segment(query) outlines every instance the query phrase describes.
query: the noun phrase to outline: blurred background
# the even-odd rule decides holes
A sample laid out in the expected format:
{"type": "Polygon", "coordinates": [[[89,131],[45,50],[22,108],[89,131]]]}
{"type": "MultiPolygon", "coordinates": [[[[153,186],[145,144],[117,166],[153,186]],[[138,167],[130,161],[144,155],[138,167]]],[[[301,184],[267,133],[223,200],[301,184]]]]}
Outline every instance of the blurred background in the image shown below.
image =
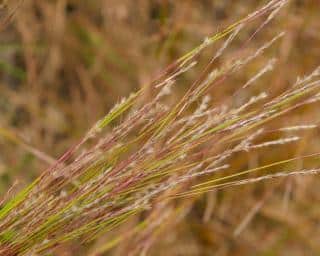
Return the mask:
{"type": "MultiPolygon", "coordinates": [[[[175,1],[165,0],[73,0],[11,0],[0,3],[0,20],[1,24],[0,41],[0,194],[4,193],[17,180],[24,185],[35,178],[60,155],[77,140],[122,97],[147,85],[163,68],[211,35],[248,14],[267,1],[253,0],[232,1],[196,0],[175,1]]],[[[320,255],[320,212],[319,179],[303,177],[265,184],[267,189],[262,193],[263,188],[251,185],[207,194],[196,202],[187,216],[174,227],[168,227],[169,232],[155,243],[149,254],[155,255],[320,255]],[[255,216],[241,233],[234,232],[255,206],[255,216]]],[[[312,71],[320,62],[320,2],[316,0],[292,0],[266,29],[257,36],[249,46],[255,49],[280,31],[287,31],[284,39],[259,62],[227,81],[233,89],[244,83],[258,70],[262,63],[274,56],[278,58],[277,68],[258,82],[260,88],[271,88],[274,94],[293,83],[297,76],[312,71]]],[[[319,130],[308,133],[297,147],[262,155],[253,155],[248,159],[241,160],[253,165],[261,158],[266,159],[283,158],[312,151],[320,151],[319,130]]],[[[320,112],[310,108],[306,113],[294,113],[292,120],[318,123],[320,112]]],[[[227,87],[218,92],[212,91],[212,98],[219,101],[230,93],[227,87]]],[[[185,88],[196,78],[196,74],[190,71],[180,82],[185,88]]],[[[249,27],[232,46],[230,51],[235,50],[251,31],[249,27]]],[[[73,244],[69,248],[57,251],[57,255],[76,255],[73,244]]],[[[208,61],[214,50],[204,52],[203,59],[208,61]]]]}

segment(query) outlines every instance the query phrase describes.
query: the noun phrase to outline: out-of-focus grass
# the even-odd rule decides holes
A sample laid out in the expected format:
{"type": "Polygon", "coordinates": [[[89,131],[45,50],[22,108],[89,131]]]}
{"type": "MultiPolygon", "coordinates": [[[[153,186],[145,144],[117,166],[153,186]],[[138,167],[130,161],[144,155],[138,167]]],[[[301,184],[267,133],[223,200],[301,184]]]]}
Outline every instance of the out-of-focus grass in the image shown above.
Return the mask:
{"type": "MultiPolygon", "coordinates": [[[[123,96],[138,90],[140,85],[149,83],[159,69],[191,49],[209,35],[257,7],[258,1],[182,1],[63,1],[24,1],[12,22],[0,35],[0,76],[0,127],[8,127],[23,138],[23,142],[54,158],[80,138],[85,131],[123,96]]],[[[316,255],[320,252],[319,229],[316,223],[320,213],[317,204],[319,197],[319,181],[315,178],[290,178],[277,188],[269,182],[255,186],[239,187],[208,194],[195,203],[184,220],[169,230],[169,234],[157,241],[151,250],[150,255],[180,255],[187,251],[190,255],[211,255],[212,251],[217,255],[282,255],[286,253],[292,255],[316,255]],[[234,231],[248,213],[270,188],[275,192],[263,205],[250,225],[238,236],[234,237],[234,231]],[[204,213],[208,207],[212,207],[209,220],[203,221],[204,213]]],[[[275,29],[285,29],[287,33],[275,55],[279,58],[277,69],[260,80],[258,87],[263,88],[272,87],[274,93],[288,86],[296,76],[306,73],[319,64],[320,53],[319,48],[320,14],[318,1],[291,1],[272,25],[253,41],[253,48],[268,39],[275,29]]],[[[34,152],[1,136],[0,141],[0,158],[1,192],[5,192],[16,177],[27,184],[49,164],[35,157],[34,152]]],[[[277,149],[273,152],[249,154],[235,159],[234,166],[246,166],[253,167],[297,155],[320,150],[318,132],[311,132],[296,148],[277,149]]],[[[260,68],[256,63],[244,72],[233,77],[223,89],[210,91],[214,101],[218,102],[230,96],[230,91],[240,85],[260,68]]],[[[317,109],[304,109],[292,113],[298,122],[303,113],[308,112],[303,118],[305,122],[318,122],[320,117],[317,109]]],[[[181,89],[175,92],[178,96],[186,89],[184,85],[191,81],[192,73],[182,76],[181,89]]],[[[74,255],[75,245],[57,249],[57,255],[64,253],[74,255]]],[[[201,57],[206,60],[213,53],[209,51],[201,57]]],[[[240,98],[229,98],[235,104],[239,104],[240,98]]],[[[101,243],[109,239],[113,234],[101,238],[101,243]]],[[[283,125],[280,118],[274,126],[283,125]]],[[[14,8],[15,0],[8,6],[14,8]]],[[[309,164],[300,161],[301,166],[309,164]]],[[[113,253],[121,252],[121,247],[113,253]]],[[[240,44],[236,41],[234,47],[240,44]]]]}

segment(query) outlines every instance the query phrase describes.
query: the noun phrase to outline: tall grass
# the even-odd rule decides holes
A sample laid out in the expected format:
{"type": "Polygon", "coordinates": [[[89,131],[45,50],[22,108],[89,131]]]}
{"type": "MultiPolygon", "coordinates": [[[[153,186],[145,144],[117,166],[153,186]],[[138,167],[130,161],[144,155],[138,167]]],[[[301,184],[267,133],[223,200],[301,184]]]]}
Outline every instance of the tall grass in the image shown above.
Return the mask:
{"type": "Polygon", "coordinates": [[[274,68],[276,64],[275,58],[269,61],[248,81],[240,85],[230,95],[239,99],[239,104],[234,104],[230,98],[213,101],[207,93],[209,89],[219,90],[219,86],[227,86],[232,75],[243,70],[269,50],[284,36],[283,32],[277,34],[254,51],[247,50],[247,46],[274,18],[279,11],[287,2],[286,0],[272,0],[266,5],[211,37],[206,38],[200,45],[171,64],[151,83],[153,98],[145,102],[146,87],[121,100],[109,113],[95,124],[82,139],[65,153],[49,168],[31,184],[13,196],[9,193],[4,198],[0,212],[0,255],[41,255],[60,244],[76,240],[82,243],[89,243],[106,233],[111,232],[132,217],[142,213],[146,217],[130,230],[119,232],[110,240],[88,251],[92,255],[99,255],[120,243],[124,243],[131,236],[136,243],[128,245],[128,254],[136,254],[147,251],[157,236],[166,230],[166,222],[173,219],[177,221],[183,217],[186,211],[198,196],[209,191],[271,179],[297,175],[314,175],[320,173],[318,168],[283,171],[284,165],[304,158],[314,158],[317,154],[286,159],[243,170],[234,169],[231,159],[247,152],[251,153],[266,148],[281,147],[293,145],[300,139],[301,131],[317,128],[316,124],[299,124],[269,129],[267,124],[278,118],[282,118],[299,108],[316,103],[320,98],[320,67],[298,80],[293,85],[281,93],[273,95],[262,90],[252,96],[252,89],[260,77],[274,68]],[[202,65],[199,56],[212,45],[224,40],[192,84],[181,98],[172,97],[176,82],[188,72],[191,72],[202,65]],[[255,29],[228,61],[218,66],[217,61],[245,28],[253,24],[255,29]]]}

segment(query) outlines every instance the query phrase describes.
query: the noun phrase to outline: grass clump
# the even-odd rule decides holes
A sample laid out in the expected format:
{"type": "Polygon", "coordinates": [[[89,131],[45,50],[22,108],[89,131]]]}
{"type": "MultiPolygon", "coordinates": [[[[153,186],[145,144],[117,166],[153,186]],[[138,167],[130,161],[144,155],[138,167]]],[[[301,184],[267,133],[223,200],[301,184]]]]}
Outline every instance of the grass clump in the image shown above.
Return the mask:
{"type": "Polygon", "coordinates": [[[279,94],[254,88],[257,80],[276,66],[276,59],[271,59],[249,80],[232,90],[231,96],[212,100],[208,92],[227,85],[234,74],[241,72],[278,43],[285,36],[282,31],[253,51],[247,48],[249,44],[274,18],[287,1],[272,1],[256,11],[211,37],[206,38],[200,45],[171,64],[150,85],[152,97],[146,100],[147,86],[143,87],[120,101],[100,120],[73,146],[31,184],[13,196],[8,195],[3,201],[0,211],[0,255],[41,255],[71,241],[79,241],[83,244],[90,244],[107,233],[115,234],[113,238],[86,250],[87,255],[99,255],[130,238],[132,242],[127,244],[126,251],[131,254],[146,253],[159,235],[166,232],[169,223],[175,223],[184,217],[201,194],[220,189],[277,178],[300,175],[317,175],[319,171],[316,166],[297,170],[288,169],[289,164],[304,158],[316,158],[318,154],[276,160],[251,168],[248,164],[241,168],[234,164],[235,160],[257,151],[296,145],[301,138],[300,131],[316,129],[316,124],[301,124],[272,128],[271,124],[278,119],[290,120],[290,113],[317,103],[320,98],[319,67],[279,94]],[[221,64],[216,65],[227,49],[242,32],[253,24],[254,29],[231,57],[221,64]],[[180,98],[173,93],[180,79],[195,69],[199,75],[180,98]],[[224,40],[205,66],[201,61],[201,54],[215,44],[224,40]],[[140,215],[142,220],[128,230],[122,232],[121,225],[140,215]]]}

